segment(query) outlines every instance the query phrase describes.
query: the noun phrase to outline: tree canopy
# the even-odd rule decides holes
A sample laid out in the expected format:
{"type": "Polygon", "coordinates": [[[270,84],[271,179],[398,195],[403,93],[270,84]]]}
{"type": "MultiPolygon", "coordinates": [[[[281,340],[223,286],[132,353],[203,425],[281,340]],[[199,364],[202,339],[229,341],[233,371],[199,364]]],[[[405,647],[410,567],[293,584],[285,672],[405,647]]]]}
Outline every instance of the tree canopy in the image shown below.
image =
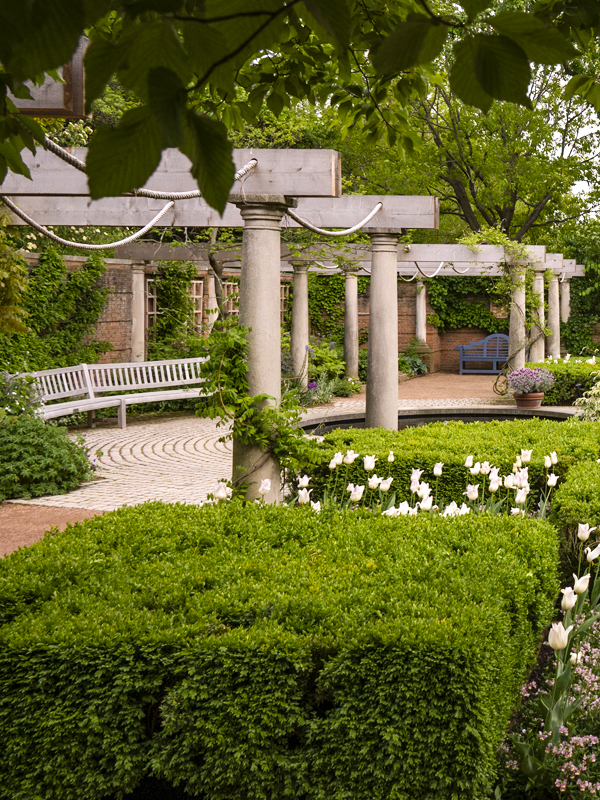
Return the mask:
{"type": "Polygon", "coordinates": [[[90,193],[95,199],[139,188],[154,171],[164,148],[175,146],[190,157],[194,177],[207,201],[217,209],[223,209],[235,175],[227,130],[241,121],[252,122],[264,105],[277,116],[291,102],[329,103],[349,122],[359,120],[374,140],[384,134],[388,142],[411,151],[418,139],[411,121],[411,104],[444,47],[451,47],[449,87],[458,99],[487,113],[496,99],[530,107],[531,64],[571,63],[570,93],[580,92],[595,103],[596,84],[581,65],[579,55],[594,40],[600,6],[597,0],[540,0],[531,10],[489,9],[493,0],[462,0],[461,6],[421,0],[109,0],[23,0],[19,3],[4,3],[0,9],[0,87],[4,95],[0,118],[0,178],[10,169],[28,175],[19,153],[43,140],[43,131],[36,121],[17,112],[6,91],[27,98],[26,80],[37,81],[69,60],[84,32],[91,40],[85,59],[87,106],[101,96],[114,75],[141,103],[125,112],[116,127],[98,127],[90,141],[87,168],[90,193]]]}

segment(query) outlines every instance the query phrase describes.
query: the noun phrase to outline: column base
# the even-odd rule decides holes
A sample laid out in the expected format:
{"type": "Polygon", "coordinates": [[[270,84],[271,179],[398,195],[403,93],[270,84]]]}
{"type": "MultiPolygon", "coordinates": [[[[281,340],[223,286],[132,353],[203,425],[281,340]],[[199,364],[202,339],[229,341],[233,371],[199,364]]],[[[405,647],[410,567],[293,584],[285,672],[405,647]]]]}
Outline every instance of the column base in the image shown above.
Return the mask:
{"type": "Polygon", "coordinates": [[[433,372],[433,348],[425,342],[418,342],[411,347],[411,351],[425,363],[427,368],[428,373],[433,372]]]}
{"type": "Polygon", "coordinates": [[[271,489],[263,498],[268,505],[281,502],[281,474],[279,462],[268,451],[263,451],[255,445],[247,445],[234,438],[233,443],[233,458],[232,481],[235,493],[237,487],[246,486],[245,499],[250,502],[262,498],[258,491],[263,480],[268,479],[271,483],[271,489]]]}

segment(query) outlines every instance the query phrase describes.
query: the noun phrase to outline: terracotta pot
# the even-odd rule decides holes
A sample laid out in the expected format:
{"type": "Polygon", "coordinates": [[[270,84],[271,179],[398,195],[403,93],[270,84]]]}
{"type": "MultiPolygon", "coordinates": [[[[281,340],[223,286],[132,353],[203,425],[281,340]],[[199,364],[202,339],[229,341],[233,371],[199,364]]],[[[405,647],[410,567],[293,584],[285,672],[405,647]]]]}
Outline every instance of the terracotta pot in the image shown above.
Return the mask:
{"type": "Polygon", "coordinates": [[[542,401],[544,396],[544,392],[530,392],[532,393],[514,394],[514,398],[516,402],[517,407],[520,408],[536,409],[541,407],[542,401]]]}

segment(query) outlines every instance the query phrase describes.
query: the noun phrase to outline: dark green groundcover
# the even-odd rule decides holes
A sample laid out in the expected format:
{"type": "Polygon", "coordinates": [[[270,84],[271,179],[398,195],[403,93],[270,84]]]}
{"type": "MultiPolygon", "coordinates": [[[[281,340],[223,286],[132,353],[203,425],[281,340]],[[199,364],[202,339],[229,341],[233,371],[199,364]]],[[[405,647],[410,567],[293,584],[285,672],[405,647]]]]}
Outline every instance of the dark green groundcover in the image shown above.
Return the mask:
{"type": "Polygon", "coordinates": [[[0,561],[0,797],[4,800],[89,800],[128,793],[151,774],[206,800],[351,800],[476,799],[487,797],[494,785],[495,752],[519,698],[519,688],[532,665],[557,592],[555,530],[544,521],[489,517],[391,519],[362,512],[315,512],[305,507],[267,508],[237,503],[199,508],[156,503],[106,514],[57,534],[0,561]]]}

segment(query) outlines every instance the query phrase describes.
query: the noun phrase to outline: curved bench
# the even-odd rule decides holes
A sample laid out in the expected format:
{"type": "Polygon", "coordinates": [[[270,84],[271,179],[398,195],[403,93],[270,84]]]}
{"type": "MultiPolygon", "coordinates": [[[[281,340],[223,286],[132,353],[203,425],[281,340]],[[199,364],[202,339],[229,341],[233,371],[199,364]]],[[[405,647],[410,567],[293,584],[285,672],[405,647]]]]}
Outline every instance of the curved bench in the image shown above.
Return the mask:
{"type": "Polygon", "coordinates": [[[35,380],[40,389],[43,405],[40,414],[41,418],[48,419],[87,411],[89,426],[93,424],[96,409],[111,407],[117,407],[119,428],[126,428],[126,410],[128,405],[178,399],[198,398],[206,396],[201,387],[205,380],[200,374],[200,366],[207,358],[190,358],[177,360],[105,364],[81,364],[76,366],[29,373],[35,380]]]}
{"type": "Polygon", "coordinates": [[[465,345],[458,345],[454,348],[459,351],[459,374],[497,374],[501,372],[508,358],[509,352],[509,336],[498,333],[489,335],[485,339],[465,345]],[[492,362],[492,369],[467,369],[464,364],[468,362],[492,362]]]}

